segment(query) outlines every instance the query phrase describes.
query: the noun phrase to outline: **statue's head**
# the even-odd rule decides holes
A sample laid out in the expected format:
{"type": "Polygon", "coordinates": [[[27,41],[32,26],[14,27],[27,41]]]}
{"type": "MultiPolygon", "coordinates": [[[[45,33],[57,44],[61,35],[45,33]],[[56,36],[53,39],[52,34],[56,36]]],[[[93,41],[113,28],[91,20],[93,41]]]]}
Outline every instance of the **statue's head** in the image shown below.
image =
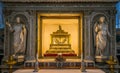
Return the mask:
{"type": "Polygon", "coordinates": [[[102,15],[99,19],[99,20],[102,24],[105,20],[105,17],[103,16],[102,15]]]}
{"type": "Polygon", "coordinates": [[[20,17],[17,17],[16,19],[17,23],[20,23],[20,17]]]}

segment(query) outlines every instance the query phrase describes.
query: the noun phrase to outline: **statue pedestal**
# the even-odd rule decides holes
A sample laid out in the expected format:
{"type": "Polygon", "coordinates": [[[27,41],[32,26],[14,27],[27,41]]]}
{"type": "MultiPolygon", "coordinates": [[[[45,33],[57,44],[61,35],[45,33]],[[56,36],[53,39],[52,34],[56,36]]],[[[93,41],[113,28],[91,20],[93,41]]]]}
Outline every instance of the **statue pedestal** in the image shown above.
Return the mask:
{"type": "Polygon", "coordinates": [[[94,58],[90,56],[86,56],[85,59],[86,60],[94,60],[94,58]]]}
{"type": "Polygon", "coordinates": [[[108,59],[107,56],[96,56],[95,58],[96,62],[104,62],[108,59]]]}

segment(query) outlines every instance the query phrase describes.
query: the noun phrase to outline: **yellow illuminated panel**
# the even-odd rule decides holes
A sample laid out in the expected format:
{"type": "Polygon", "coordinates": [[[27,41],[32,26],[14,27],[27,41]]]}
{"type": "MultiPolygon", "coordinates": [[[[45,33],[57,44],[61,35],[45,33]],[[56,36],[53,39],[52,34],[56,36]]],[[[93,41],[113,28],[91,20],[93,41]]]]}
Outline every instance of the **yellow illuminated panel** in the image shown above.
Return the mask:
{"type": "Polygon", "coordinates": [[[41,55],[43,56],[46,51],[47,49],[48,51],[51,41],[50,43],[51,39],[50,34],[51,34],[57,30],[58,30],[60,24],[62,27],[62,29],[72,35],[70,37],[71,49],[74,50],[77,55],[78,56],[82,49],[82,14],[38,14],[38,31],[37,35],[38,33],[38,39],[37,37],[38,43],[37,41],[38,45],[37,47],[39,56],[41,55]]]}

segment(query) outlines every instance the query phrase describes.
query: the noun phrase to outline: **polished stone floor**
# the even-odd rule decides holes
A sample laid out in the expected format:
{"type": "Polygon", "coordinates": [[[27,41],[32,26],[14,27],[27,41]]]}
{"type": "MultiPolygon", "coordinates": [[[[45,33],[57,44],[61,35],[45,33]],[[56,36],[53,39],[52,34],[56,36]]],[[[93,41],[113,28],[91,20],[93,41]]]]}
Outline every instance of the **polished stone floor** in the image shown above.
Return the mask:
{"type": "MultiPolygon", "coordinates": [[[[37,72],[32,72],[35,70],[31,69],[23,69],[21,70],[17,70],[14,72],[12,73],[81,73],[80,69],[42,69],[37,72]]],[[[82,72],[85,73],[105,73],[105,72],[99,69],[87,69],[86,72],[82,72]]]]}

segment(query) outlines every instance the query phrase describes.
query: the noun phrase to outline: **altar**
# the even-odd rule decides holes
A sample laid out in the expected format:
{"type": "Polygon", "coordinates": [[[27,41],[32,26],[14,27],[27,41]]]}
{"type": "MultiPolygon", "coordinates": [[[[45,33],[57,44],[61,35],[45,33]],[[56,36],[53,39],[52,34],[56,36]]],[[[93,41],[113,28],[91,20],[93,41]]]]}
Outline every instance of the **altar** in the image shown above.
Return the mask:
{"type": "MultiPolygon", "coordinates": [[[[65,73],[69,72],[70,73],[75,73],[73,72],[77,73],[81,73],[80,70],[76,69],[71,70],[69,69],[65,70],[67,69],[63,70],[55,70],[51,69],[53,70],[49,69],[51,70],[47,69],[49,70],[43,69],[45,70],[41,70],[37,73],[65,73]]],[[[32,70],[33,69],[29,69],[27,70],[18,70],[12,73],[33,73],[32,70]]],[[[97,69],[95,70],[89,69],[86,71],[89,73],[97,73],[95,72],[100,73],[106,73],[102,71],[103,70],[97,69]]]]}
{"type": "MultiPolygon", "coordinates": [[[[59,63],[56,61],[54,60],[56,59],[40,59],[39,58],[38,63],[39,68],[44,69],[44,68],[47,69],[59,69],[57,68],[66,69],[79,69],[81,66],[81,59],[66,59],[66,61],[59,63]]],[[[97,69],[95,66],[95,62],[90,60],[84,60],[85,64],[85,67],[88,69],[97,69]]],[[[29,61],[25,61],[24,66],[25,68],[29,69],[30,68],[34,68],[35,66],[36,61],[34,60],[27,60],[29,61]]]]}

